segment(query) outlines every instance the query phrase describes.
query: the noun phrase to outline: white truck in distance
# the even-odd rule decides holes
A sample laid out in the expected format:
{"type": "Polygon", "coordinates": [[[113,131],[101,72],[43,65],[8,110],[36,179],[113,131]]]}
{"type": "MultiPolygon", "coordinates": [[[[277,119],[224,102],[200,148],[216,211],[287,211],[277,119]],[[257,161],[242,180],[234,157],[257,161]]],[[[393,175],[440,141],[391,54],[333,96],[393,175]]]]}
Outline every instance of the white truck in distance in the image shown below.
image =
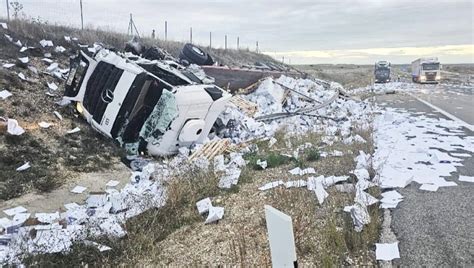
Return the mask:
{"type": "Polygon", "coordinates": [[[420,58],[412,62],[411,69],[412,67],[412,78],[413,82],[424,83],[439,83],[441,78],[440,73],[440,64],[437,57],[433,57],[431,58],[420,58]]]}

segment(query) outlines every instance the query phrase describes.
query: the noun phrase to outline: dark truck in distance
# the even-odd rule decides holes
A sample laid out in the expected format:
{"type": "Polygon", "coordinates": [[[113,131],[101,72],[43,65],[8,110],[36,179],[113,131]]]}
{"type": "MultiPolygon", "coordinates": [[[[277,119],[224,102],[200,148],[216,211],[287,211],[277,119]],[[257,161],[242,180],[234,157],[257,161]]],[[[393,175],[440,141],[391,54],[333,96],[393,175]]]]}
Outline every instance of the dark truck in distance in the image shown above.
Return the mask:
{"type": "Polygon", "coordinates": [[[390,82],[391,78],[391,65],[389,62],[385,61],[379,61],[375,63],[374,69],[374,73],[375,83],[385,83],[390,82]]]}

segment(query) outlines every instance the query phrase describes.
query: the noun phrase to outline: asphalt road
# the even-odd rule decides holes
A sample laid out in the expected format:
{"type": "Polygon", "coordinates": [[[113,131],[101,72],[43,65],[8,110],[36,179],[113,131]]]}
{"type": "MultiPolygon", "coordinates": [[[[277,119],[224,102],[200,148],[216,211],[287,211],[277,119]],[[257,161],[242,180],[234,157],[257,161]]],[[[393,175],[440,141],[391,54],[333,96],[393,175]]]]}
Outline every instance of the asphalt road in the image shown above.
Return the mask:
{"type": "MultiPolygon", "coordinates": [[[[446,178],[455,182],[459,185],[455,187],[442,187],[436,192],[427,192],[418,189],[420,185],[413,183],[399,191],[405,198],[392,213],[392,229],[399,242],[400,258],[393,261],[394,265],[417,267],[421,266],[430,267],[474,267],[474,183],[458,181],[459,175],[474,176],[474,158],[472,154],[470,158],[465,158],[463,167],[458,167],[457,171],[446,178]]],[[[472,93],[456,97],[453,89],[448,92],[433,94],[420,93],[415,95],[430,102],[443,109],[472,124],[473,115],[463,110],[473,109],[472,93]],[[441,96],[454,97],[448,99],[441,96]],[[455,107],[464,107],[459,110],[455,107]]],[[[396,94],[378,97],[378,103],[384,103],[388,106],[429,113],[429,116],[444,117],[428,106],[407,95],[396,94]]],[[[474,135],[474,132],[465,130],[467,135],[474,135]]],[[[460,150],[458,152],[468,153],[466,151],[460,150]]]]}
{"type": "Polygon", "coordinates": [[[443,85],[420,85],[420,92],[415,94],[418,97],[434,105],[455,116],[469,124],[474,125],[474,88],[470,88],[465,86],[443,85]]]}

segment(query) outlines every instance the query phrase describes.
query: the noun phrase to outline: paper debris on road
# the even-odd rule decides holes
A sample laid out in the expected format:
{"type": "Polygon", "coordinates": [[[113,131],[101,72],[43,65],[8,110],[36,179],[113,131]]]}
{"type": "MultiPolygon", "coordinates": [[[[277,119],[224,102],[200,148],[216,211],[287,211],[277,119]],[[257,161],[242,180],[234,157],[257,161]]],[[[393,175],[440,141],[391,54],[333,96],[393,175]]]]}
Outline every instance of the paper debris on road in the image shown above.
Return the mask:
{"type": "Polygon", "coordinates": [[[285,183],[281,180],[276,181],[267,183],[264,185],[258,188],[261,191],[265,191],[279,186],[284,184],[285,183]]]}
{"type": "Polygon", "coordinates": [[[209,214],[207,218],[206,219],[205,224],[213,223],[222,219],[224,214],[224,208],[222,207],[217,207],[211,206],[209,209],[209,214]]]}
{"type": "Polygon", "coordinates": [[[293,169],[288,172],[293,175],[298,175],[302,176],[308,174],[315,174],[316,172],[314,168],[310,168],[302,169],[299,167],[297,167],[293,169]]]}
{"type": "Polygon", "coordinates": [[[459,175],[459,181],[469,182],[473,182],[474,184],[474,176],[465,176],[461,175],[460,177],[459,175]]]}
{"type": "Polygon", "coordinates": [[[48,223],[50,224],[54,222],[59,220],[60,219],[60,215],[59,212],[54,212],[56,213],[35,213],[35,216],[38,220],[39,221],[43,223],[48,223]]]}
{"type": "Polygon", "coordinates": [[[469,158],[473,155],[466,153],[449,153],[454,157],[469,158]]]}
{"type": "Polygon", "coordinates": [[[0,97],[3,101],[4,100],[13,95],[12,93],[7,90],[4,90],[0,91],[0,97]]]}
{"type": "Polygon", "coordinates": [[[400,257],[399,253],[398,242],[394,242],[396,243],[376,243],[376,259],[378,260],[382,260],[389,261],[400,257]]]}
{"type": "Polygon", "coordinates": [[[53,124],[49,123],[42,121],[43,122],[39,122],[38,124],[41,128],[45,128],[45,129],[50,127],[50,126],[53,124]]]}
{"type": "Polygon", "coordinates": [[[106,185],[108,187],[115,187],[120,184],[120,182],[116,180],[111,180],[107,182],[106,185]]]}
{"type": "Polygon", "coordinates": [[[29,169],[31,167],[29,163],[30,162],[25,162],[24,164],[16,169],[16,171],[23,171],[29,169]]]}
{"type": "Polygon", "coordinates": [[[212,205],[211,200],[208,196],[208,198],[203,199],[197,202],[196,205],[196,206],[198,210],[199,214],[203,214],[209,211],[209,209],[212,205]]]}
{"type": "Polygon", "coordinates": [[[84,192],[87,188],[87,187],[80,186],[76,186],[70,191],[73,193],[80,194],[84,192]]]}
{"type": "Polygon", "coordinates": [[[27,212],[27,209],[22,206],[18,206],[16,207],[4,210],[3,211],[6,215],[11,216],[13,216],[20,213],[24,213],[27,212]]]}
{"type": "Polygon", "coordinates": [[[383,208],[396,208],[399,202],[403,201],[403,196],[396,191],[394,190],[390,191],[388,191],[381,194],[382,195],[382,199],[380,200],[381,204],[380,207],[383,208]]]}
{"type": "Polygon", "coordinates": [[[439,186],[435,184],[427,183],[426,184],[422,184],[419,189],[421,190],[435,192],[438,190],[439,186]]]}

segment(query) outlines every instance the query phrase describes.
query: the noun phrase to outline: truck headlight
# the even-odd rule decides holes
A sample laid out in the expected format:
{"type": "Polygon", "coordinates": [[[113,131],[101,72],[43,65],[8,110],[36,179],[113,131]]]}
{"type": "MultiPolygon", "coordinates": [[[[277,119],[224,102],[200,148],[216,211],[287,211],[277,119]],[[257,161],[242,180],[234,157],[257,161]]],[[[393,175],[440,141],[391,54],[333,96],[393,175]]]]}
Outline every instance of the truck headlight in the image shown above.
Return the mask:
{"type": "Polygon", "coordinates": [[[426,80],[426,76],[422,75],[420,78],[421,81],[425,81],[426,80]]]}
{"type": "Polygon", "coordinates": [[[438,74],[435,79],[438,80],[442,79],[441,78],[440,74],[439,76],[438,74]]]}

